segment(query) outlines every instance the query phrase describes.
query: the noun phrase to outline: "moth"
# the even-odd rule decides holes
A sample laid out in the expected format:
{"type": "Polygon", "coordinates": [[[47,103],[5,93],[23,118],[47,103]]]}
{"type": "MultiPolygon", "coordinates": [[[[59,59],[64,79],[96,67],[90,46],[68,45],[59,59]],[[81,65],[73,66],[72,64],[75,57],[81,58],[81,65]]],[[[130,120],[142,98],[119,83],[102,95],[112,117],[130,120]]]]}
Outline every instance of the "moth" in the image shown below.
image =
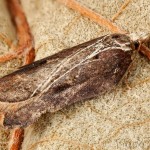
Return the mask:
{"type": "Polygon", "coordinates": [[[132,40],[128,35],[122,34],[109,34],[104,36],[103,36],[79,45],[68,49],[63,50],[53,55],[23,67],[17,71],[10,74],[0,79],[0,109],[2,120],[1,125],[9,128],[20,127],[25,127],[33,123],[43,114],[47,112],[55,112],[67,106],[80,101],[87,100],[102,94],[113,89],[119,82],[123,77],[132,62],[133,58],[133,54],[140,46],[140,40],[132,40]]]}

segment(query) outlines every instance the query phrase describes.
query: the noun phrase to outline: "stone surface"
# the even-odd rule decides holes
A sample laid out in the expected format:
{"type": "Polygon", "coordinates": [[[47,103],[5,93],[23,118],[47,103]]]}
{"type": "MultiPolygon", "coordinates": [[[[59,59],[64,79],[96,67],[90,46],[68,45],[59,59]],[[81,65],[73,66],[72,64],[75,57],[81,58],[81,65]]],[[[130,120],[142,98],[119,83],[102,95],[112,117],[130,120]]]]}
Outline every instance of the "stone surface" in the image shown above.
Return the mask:
{"type": "MultiPolygon", "coordinates": [[[[33,150],[75,150],[79,149],[88,150],[114,149],[121,150],[133,149],[138,150],[149,149],[150,127],[150,76],[150,62],[144,57],[137,54],[127,76],[113,92],[104,95],[92,100],[76,104],[66,108],[54,114],[48,113],[44,115],[34,124],[25,130],[25,137],[22,150],[32,149],[33,150]]],[[[60,4],[54,0],[21,0],[35,40],[36,60],[53,54],[64,48],[67,48],[111,32],[106,28],[100,26],[76,12],[60,4]]],[[[130,33],[150,32],[150,0],[132,0],[128,6],[115,22],[119,26],[123,28],[130,33]]],[[[79,2],[88,7],[101,14],[110,20],[124,2],[125,1],[115,0],[80,0],[79,2]]],[[[0,0],[0,27],[1,25],[0,32],[4,34],[10,39],[15,40],[15,34],[9,18],[7,10],[4,4],[4,0],[0,0]]],[[[20,64],[20,60],[14,60],[0,65],[0,75],[2,76],[16,69],[20,64]]],[[[0,127],[0,135],[1,145],[0,149],[5,149],[8,141],[8,132],[0,127]]],[[[8,50],[7,46],[1,42],[0,45],[0,52],[1,54],[8,50]]]]}

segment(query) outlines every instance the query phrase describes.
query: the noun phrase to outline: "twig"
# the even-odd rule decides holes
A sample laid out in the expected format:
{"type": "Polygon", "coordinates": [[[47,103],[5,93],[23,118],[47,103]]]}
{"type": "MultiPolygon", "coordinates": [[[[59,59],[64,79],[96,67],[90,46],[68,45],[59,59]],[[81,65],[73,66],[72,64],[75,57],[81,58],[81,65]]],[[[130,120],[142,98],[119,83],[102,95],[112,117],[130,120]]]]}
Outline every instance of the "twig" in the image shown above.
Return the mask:
{"type": "Polygon", "coordinates": [[[29,64],[34,61],[35,56],[34,43],[32,35],[28,24],[27,20],[23,11],[19,0],[7,0],[7,5],[11,15],[12,20],[15,26],[18,40],[18,44],[16,49],[15,52],[12,52],[0,57],[0,62],[5,62],[14,58],[17,58],[19,54],[20,56],[24,55],[25,57],[24,64],[29,64]]]}
{"type": "Polygon", "coordinates": [[[146,56],[147,56],[147,57],[150,61],[150,49],[144,45],[141,45],[140,52],[146,56]]]}
{"type": "Polygon", "coordinates": [[[122,15],[122,13],[131,1],[132,0],[125,0],[125,1],[121,7],[116,14],[112,17],[112,21],[114,22],[119,16],[121,13],[122,15]]]}
{"type": "Polygon", "coordinates": [[[18,128],[17,128],[13,129],[12,133],[13,131],[11,139],[9,145],[10,143],[9,147],[9,150],[20,150],[21,146],[24,136],[24,129],[18,128]]]}
{"type": "Polygon", "coordinates": [[[56,0],[59,2],[64,4],[68,7],[74,10],[75,10],[81,14],[91,19],[95,22],[104,27],[106,27],[113,32],[123,33],[127,33],[125,31],[121,29],[110,21],[105,18],[99,14],[98,14],[91,10],[85,7],[78,3],[74,0],[56,0]]]}
{"type": "MultiPolygon", "coordinates": [[[[59,2],[76,11],[89,18],[100,25],[101,25],[108,28],[111,32],[117,33],[121,33],[125,34],[128,33],[124,30],[123,30],[117,26],[113,24],[113,23],[102,16],[87,8],[78,3],[74,0],[56,0],[59,2]]],[[[150,52],[147,47],[142,44],[141,47],[140,52],[147,56],[149,59],[150,53],[150,52]]],[[[126,1],[121,8],[119,12],[121,13],[124,8],[128,5],[131,0],[126,0],[126,1]]]]}

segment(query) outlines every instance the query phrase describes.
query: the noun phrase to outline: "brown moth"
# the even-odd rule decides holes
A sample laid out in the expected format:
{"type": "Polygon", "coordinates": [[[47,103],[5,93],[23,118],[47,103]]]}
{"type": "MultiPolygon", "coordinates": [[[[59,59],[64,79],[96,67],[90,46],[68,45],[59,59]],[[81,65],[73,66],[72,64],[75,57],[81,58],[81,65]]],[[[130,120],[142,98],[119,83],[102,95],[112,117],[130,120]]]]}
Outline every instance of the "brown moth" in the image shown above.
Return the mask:
{"type": "Polygon", "coordinates": [[[0,108],[1,116],[3,116],[3,121],[0,123],[4,126],[11,128],[18,126],[21,127],[25,127],[31,124],[37,120],[43,113],[50,112],[55,112],[63,108],[76,102],[89,99],[102,94],[113,89],[123,77],[130,65],[132,61],[132,57],[133,51],[139,47],[139,43],[130,39],[130,37],[124,34],[113,34],[109,35],[106,35],[71,48],[62,51],[58,53],[23,67],[19,70],[0,79],[0,108]]]}

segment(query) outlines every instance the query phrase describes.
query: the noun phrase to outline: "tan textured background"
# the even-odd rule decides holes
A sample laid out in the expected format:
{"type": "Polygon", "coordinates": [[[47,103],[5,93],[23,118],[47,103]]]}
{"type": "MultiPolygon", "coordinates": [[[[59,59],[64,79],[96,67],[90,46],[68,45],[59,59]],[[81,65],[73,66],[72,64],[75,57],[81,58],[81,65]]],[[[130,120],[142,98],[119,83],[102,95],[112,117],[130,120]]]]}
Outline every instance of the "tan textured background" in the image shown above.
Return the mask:
{"type": "MultiPolygon", "coordinates": [[[[48,113],[44,115],[34,124],[25,130],[25,137],[22,150],[102,150],[100,149],[109,150],[113,149],[118,150],[146,150],[150,149],[150,69],[150,61],[141,56],[137,55],[134,61],[128,77],[117,87],[115,91],[106,94],[90,101],[83,102],[73,105],[54,114],[48,113]]],[[[58,3],[54,0],[22,0],[22,4],[26,13],[35,40],[36,56],[36,60],[53,54],[64,48],[70,47],[94,38],[111,32],[88,19],[58,3]]],[[[150,32],[150,0],[132,0],[121,16],[115,21],[117,25],[132,33],[133,32],[150,32]]],[[[125,0],[80,0],[79,2],[88,7],[101,14],[110,20],[123,3],[125,0]]],[[[3,0],[0,0],[0,32],[6,35],[10,39],[15,40],[15,33],[10,21],[8,13],[3,0]]],[[[0,65],[0,77],[11,72],[21,65],[21,60],[14,60],[0,65]]],[[[6,148],[8,137],[8,132],[0,127],[0,150],[6,148]]],[[[9,50],[8,47],[2,41],[0,44],[0,55],[9,50]]]]}

